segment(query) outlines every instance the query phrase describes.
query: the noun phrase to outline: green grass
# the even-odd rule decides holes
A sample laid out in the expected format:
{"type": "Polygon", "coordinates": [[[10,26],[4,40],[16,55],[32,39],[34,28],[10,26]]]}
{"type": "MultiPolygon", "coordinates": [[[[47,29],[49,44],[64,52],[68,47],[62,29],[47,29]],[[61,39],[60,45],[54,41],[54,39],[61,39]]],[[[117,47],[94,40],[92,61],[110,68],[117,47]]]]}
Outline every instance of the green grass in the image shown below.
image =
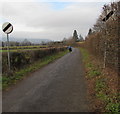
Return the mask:
{"type": "Polygon", "coordinates": [[[106,80],[105,79],[101,77],[102,78],[97,79],[95,85],[95,89],[97,98],[102,99],[100,100],[106,101],[108,97],[105,93],[106,89],[107,89],[106,80]]]}
{"type": "Polygon", "coordinates": [[[21,69],[21,70],[14,73],[13,76],[3,76],[2,81],[2,88],[3,90],[7,89],[10,85],[15,84],[19,81],[17,80],[21,80],[22,79],[30,73],[36,71],[38,69],[39,69],[44,66],[63,56],[67,53],[68,53],[68,50],[65,51],[61,52],[60,52],[56,54],[54,54],[50,56],[48,56],[44,58],[43,59],[38,61],[31,65],[30,65],[27,67],[23,69],[21,69]]]}
{"type": "Polygon", "coordinates": [[[90,55],[88,51],[86,49],[82,48],[80,48],[80,52],[81,52],[83,57],[83,61],[85,65],[85,67],[87,70],[87,72],[86,77],[90,80],[92,78],[96,79],[95,80],[95,92],[96,98],[100,99],[98,100],[102,100],[102,101],[105,105],[105,111],[108,112],[112,112],[110,113],[115,112],[117,114],[119,111],[120,113],[120,102],[119,104],[120,99],[120,95],[118,95],[115,93],[111,95],[112,94],[108,95],[107,92],[107,79],[103,76],[102,75],[102,74],[99,68],[98,68],[94,65],[90,59],[90,55]],[[100,76],[97,78],[95,77],[100,76]]]}
{"type": "Polygon", "coordinates": [[[106,80],[107,82],[107,80],[103,78],[99,78],[101,79],[97,79],[95,86],[96,93],[96,97],[103,101],[105,104],[105,108],[106,112],[116,112],[116,113],[120,112],[120,102],[119,104],[120,99],[116,93],[112,94],[106,94],[107,88],[106,80]]]}
{"type": "Polygon", "coordinates": [[[86,69],[90,69],[88,71],[88,75],[87,76],[91,78],[97,76],[101,75],[101,74],[100,70],[96,68],[90,60],[90,56],[89,52],[85,49],[84,48],[80,48],[80,52],[81,52],[83,57],[83,61],[85,64],[86,69]]]}
{"type": "Polygon", "coordinates": [[[101,75],[101,72],[97,69],[91,69],[89,72],[89,77],[92,77],[90,78],[101,75]]]}
{"type": "Polygon", "coordinates": [[[93,68],[94,67],[92,63],[88,63],[87,62],[86,67],[91,68],[93,68]]]}
{"type": "Polygon", "coordinates": [[[108,89],[106,87],[106,83],[104,79],[102,77],[100,80],[99,78],[96,82],[96,92],[99,92],[103,90],[104,89],[108,89]]]}
{"type": "Polygon", "coordinates": [[[119,114],[120,114],[120,103],[114,103],[110,102],[112,103],[108,103],[106,107],[106,111],[107,110],[110,112],[117,112],[115,113],[119,112],[119,114]]]}
{"type": "Polygon", "coordinates": [[[86,49],[82,48],[80,48],[80,53],[81,51],[83,58],[84,63],[85,62],[89,61],[89,53],[86,49]]]}

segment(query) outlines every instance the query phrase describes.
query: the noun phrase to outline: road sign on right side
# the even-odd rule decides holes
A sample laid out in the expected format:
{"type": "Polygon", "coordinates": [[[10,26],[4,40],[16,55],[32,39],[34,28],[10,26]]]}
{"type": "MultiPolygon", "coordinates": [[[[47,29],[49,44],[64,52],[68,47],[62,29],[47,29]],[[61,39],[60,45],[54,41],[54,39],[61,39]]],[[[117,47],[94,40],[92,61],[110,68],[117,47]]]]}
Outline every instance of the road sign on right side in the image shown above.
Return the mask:
{"type": "Polygon", "coordinates": [[[107,14],[107,16],[101,21],[106,21],[112,16],[114,12],[112,11],[107,14]]]}

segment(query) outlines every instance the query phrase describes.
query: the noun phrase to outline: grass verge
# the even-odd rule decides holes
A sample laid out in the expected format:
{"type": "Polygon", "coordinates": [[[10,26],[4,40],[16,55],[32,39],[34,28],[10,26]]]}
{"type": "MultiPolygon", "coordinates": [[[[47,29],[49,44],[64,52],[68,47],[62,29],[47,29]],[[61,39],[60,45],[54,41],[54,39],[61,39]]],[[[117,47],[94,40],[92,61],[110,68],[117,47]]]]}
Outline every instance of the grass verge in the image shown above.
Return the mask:
{"type": "Polygon", "coordinates": [[[90,102],[90,104],[94,104],[90,106],[91,110],[97,112],[112,112],[116,113],[120,112],[120,102],[119,104],[120,99],[120,95],[117,90],[117,75],[114,74],[116,73],[111,73],[113,72],[109,69],[110,70],[104,69],[102,69],[99,64],[98,60],[89,53],[86,49],[82,48],[80,48],[80,52],[82,53],[84,65],[85,65],[86,75],[86,77],[88,85],[88,94],[90,102]]]}
{"type": "Polygon", "coordinates": [[[3,77],[2,80],[2,89],[5,90],[12,85],[15,84],[20,80],[21,80],[30,73],[35,71],[48,64],[59,58],[63,56],[67,53],[68,53],[68,50],[61,52],[48,56],[47,56],[41,60],[37,61],[33,64],[30,65],[25,68],[18,71],[13,74],[13,76],[1,76],[3,77]]]}

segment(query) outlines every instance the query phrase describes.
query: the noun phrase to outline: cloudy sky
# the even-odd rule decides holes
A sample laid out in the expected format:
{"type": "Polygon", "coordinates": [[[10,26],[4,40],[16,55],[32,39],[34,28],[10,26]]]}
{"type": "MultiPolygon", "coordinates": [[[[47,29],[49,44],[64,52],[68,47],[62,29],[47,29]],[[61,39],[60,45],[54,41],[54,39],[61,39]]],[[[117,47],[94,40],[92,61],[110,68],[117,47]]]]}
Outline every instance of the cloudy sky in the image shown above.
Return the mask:
{"type": "MultiPolygon", "coordinates": [[[[88,32],[89,28],[91,28],[100,14],[102,10],[102,8],[105,3],[109,3],[115,0],[3,0],[0,4],[1,9],[2,13],[0,13],[0,24],[1,28],[3,23],[5,22],[9,22],[13,25],[14,29],[12,33],[11,32],[10,37],[19,38],[33,38],[46,39],[57,40],[61,40],[65,37],[67,38],[71,36],[73,34],[73,30],[77,30],[78,34],[81,34],[82,36],[86,36],[88,32]]],[[[2,36],[5,37],[5,35],[2,31],[2,29],[0,31],[1,32],[2,32],[2,36]]]]}

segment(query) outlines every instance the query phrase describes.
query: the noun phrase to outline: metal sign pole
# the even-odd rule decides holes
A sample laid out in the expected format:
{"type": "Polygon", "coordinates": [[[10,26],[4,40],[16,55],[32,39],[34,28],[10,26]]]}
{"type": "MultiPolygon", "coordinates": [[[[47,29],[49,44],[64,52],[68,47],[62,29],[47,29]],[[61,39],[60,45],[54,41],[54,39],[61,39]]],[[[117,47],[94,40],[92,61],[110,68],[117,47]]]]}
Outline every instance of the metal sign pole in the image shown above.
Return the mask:
{"type": "Polygon", "coordinates": [[[114,14],[113,10],[107,14],[107,7],[105,6],[104,5],[105,17],[102,21],[106,22],[105,23],[105,43],[104,56],[104,64],[103,68],[107,67],[106,66],[106,62],[107,54],[107,20],[114,14]]]}
{"type": "Polygon", "coordinates": [[[8,56],[8,60],[9,72],[11,68],[10,65],[10,56],[9,43],[9,37],[7,33],[7,44],[8,56]]]}
{"type": "MultiPolygon", "coordinates": [[[[107,49],[106,45],[107,47],[107,28],[106,17],[105,20],[105,42],[104,55],[104,66],[103,66],[105,69],[106,65],[106,60],[107,52],[106,47],[107,49]]],[[[107,8],[105,6],[105,16],[107,16],[107,8]]]]}
{"type": "Polygon", "coordinates": [[[11,23],[7,22],[5,22],[2,26],[2,28],[3,32],[7,34],[7,44],[8,58],[8,62],[9,72],[11,69],[10,60],[10,56],[9,43],[9,38],[8,34],[9,34],[13,31],[13,27],[11,23]]]}
{"type": "MultiPolygon", "coordinates": [[[[117,68],[118,72],[118,83],[120,80],[120,0],[117,4],[117,9],[118,15],[117,13],[118,25],[117,24],[118,31],[118,70],[117,68]]],[[[119,88],[118,91],[120,90],[119,88]]]]}

